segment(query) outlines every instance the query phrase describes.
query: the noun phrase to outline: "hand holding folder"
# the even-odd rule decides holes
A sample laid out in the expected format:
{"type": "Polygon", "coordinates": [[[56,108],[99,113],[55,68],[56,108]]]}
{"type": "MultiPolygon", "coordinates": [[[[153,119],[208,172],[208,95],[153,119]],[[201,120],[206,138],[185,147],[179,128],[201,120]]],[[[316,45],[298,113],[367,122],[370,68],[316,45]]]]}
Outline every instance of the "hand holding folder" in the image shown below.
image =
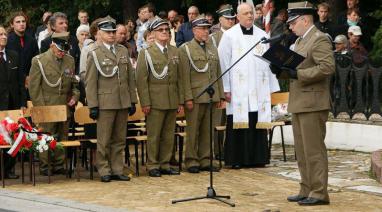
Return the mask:
{"type": "Polygon", "coordinates": [[[306,58],[286,47],[279,44],[274,44],[261,56],[256,55],[256,56],[270,64],[271,71],[278,77],[280,76],[282,72],[284,72],[291,78],[297,79],[297,72],[296,67],[306,58]]]}

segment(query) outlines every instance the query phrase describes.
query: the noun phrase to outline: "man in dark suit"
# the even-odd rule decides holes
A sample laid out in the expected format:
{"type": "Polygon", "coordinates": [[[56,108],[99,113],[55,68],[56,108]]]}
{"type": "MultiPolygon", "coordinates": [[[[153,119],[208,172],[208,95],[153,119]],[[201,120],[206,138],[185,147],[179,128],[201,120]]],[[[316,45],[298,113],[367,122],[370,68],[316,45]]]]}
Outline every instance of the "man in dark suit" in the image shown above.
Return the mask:
{"type": "MultiPolygon", "coordinates": [[[[57,33],[68,32],[68,22],[66,14],[65,14],[61,12],[55,12],[51,17],[49,20],[49,24],[51,27],[53,31],[57,33]]],[[[79,68],[80,50],[78,44],[78,42],[76,38],[72,36],[70,36],[69,41],[70,47],[69,54],[74,58],[75,62],[75,66],[76,70],[75,69],[76,76],[79,72],[79,68]]],[[[50,36],[42,40],[41,44],[40,53],[43,53],[50,49],[50,46],[52,42],[52,40],[51,36],[50,36]]]]}
{"type": "Polygon", "coordinates": [[[301,177],[299,194],[290,196],[286,199],[291,202],[298,202],[299,205],[308,206],[329,204],[329,197],[327,188],[328,184],[328,160],[326,147],[324,141],[326,133],[326,124],[330,107],[330,91],[329,89],[330,77],[335,71],[335,63],[332,51],[332,44],[328,36],[315,27],[313,21],[313,14],[316,12],[311,3],[304,1],[305,2],[288,3],[288,21],[289,27],[298,38],[295,43],[291,48],[297,53],[305,57],[304,61],[298,65],[296,69],[290,69],[286,67],[281,68],[281,73],[272,67],[272,72],[279,76],[285,74],[289,76],[290,80],[290,91],[288,108],[288,112],[292,113],[292,123],[297,162],[301,177]]]}
{"type": "Polygon", "coordinates": [[[188,10],[188,17],[189,21],[185,23],[182,24],[179,29],[175,36],[176,46],[179,47],[184,43],[189,41],[193,39],[194,35],[192,29],[192,22],[199,14],[199,9],[195,6],[191,6],[188,10]]]}
{"type": "MultiPolygon", "coordinates": [[[[24,83],[25,79],[23,72],[19,68],[19,61],[17,53],[14,51],[6,49],[7,39],[7,34],[5,28],[2,26],[0,26],[0,100],[0,110],[9,110],[16,109],[25,108],[26,102],[26,95],[24,83]]],[[[5,154],[5,170],[5,178],[14,179],[20,178],[19,176],[12,173],[11,170],[14,166],[16,161],[7,154],[5,154]]]]}
{"type": "MultiPolygon", "coordinates": [[[[26,33],[27,23],[27,16],[21,11],[14,13],[10,20],[10,25],[13,30],[8,35],[8,39],[6,49],[16,51],[18,55],[19,61],[19,70],[28,78],[32,58],[38,54],[38,47],[36,41],[30,33],[26,33]]],[[[26,84],[28,84],[28,80],[26,80],[26,84]]]]}

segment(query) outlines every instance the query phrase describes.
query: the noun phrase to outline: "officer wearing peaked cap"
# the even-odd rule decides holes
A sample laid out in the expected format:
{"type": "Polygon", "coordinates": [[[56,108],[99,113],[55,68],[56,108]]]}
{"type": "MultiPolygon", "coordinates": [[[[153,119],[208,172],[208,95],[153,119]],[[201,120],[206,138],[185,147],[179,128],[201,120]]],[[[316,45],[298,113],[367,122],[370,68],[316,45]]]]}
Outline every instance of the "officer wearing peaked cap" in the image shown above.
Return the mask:
{"type": "Polygon", "coordinates": [[[301,205],[316,205],[329,204],[329,198],[327,189],[328,177],[328,163],[326,147],[324,141],[326,129],[325,124],[327,120],[330,107],[330,100],[329,83],[330,75],[334,73],[335,65],[331,42],[327,36],[316,28],[313,23],[313,14],[316,12],[311,3],[304,1],[305,2],[288,3],[288,19],[289,27],[298,37],[292,49],[299,54],[304,56],[305,60],[295,69],[291,69],[284,67],[278,70],[273,68],[272,71],[279,76],[283,76],[284,74],[290,78],[290,93],[289,98],[288,111],[292,113],[292,122],[296,154],[301,177],[300,190],[297,195],[288,197],[288,201],[298,202],[301,205]]]}
{"type": "MultiPolygon", "coordinates": [[[[209,42],[213,42],[211,43],[217,48],[219,44],[224,32],[234,26],[236,22],[236,15],[231,4],[225,4],[218,10],[216,12],[219,16],[219,29],[210,35],[210,39],[209,42]]],[[[216,114],[214,116],[214,120],[213,120],[216,125],[222,126],[226,124],[226,114],[225,109],[220,109],[216,110],[216,114]]],[[[224,158],[223,155],[224,149],[222,146],[220,152],[219,151],[219,143],[218,143],[221,138],[219,137],[220,135],[216,136],[214,136],[214,154],[216,158],[224,158]]]]}
{"type": "Polygon", "coordinates": [[[174,144],[174,135],[176,116],[177,112],[183,112],[183,94],[181,76],[181,70],[179,64],[179,55],[176,48],[168,44],[170,37],[170,32],[169,23],[157,17],[150,25],[148,29],[154,36],[155,42],[146,49],[141,50],[137,62],[137,87],[142,109],[147,118],[147,130],[148,140],[147,147],[148,157],[147,168],[151,177],[159,177],[163,174],[170,175],[179,174],[179,171],[170,167],[170,161],[174,144]]]}
{"type": "Polygon", "coordinates": [[[97,166],[102,182],[109,182],[112,180],[118,180],[127,181],[131,179],[123,174],[123,153],[125,146],[125,140],[127,124],[126,120],[129,114],[131,115],[135,113],[135,105],[137,101],[135,82],[134,75],[134,71],[128,57],[127,49],[123,46],[115,43],[115,37],[116,25],[115,20],[108,16],[99,21],[98,25],[100,42],[97,42],[89,52],[87,63],[87,68],[85,77],[86,85],[87,102],[90,109],[90,117],[97,120],[97,166]]]}
{"type": "MultiPolygon", "coordinates": [[[[192,23],[194,38],[180,47],[180,65],[181,65],[184,90],[185,107],[185,111],[187,123],[186,131],[187,135],[186,150],[185,154],[186,158],[185,163],[187,170],[191,173],[198,173],[200,170],[205,171],[209,170],[209,155],[210,149],[209,142],[210,128],[209,123],[210,117],[210,113],[208,105],[209,101],[209,97],[207,93],[198,98],[195,97],[221,74],[217,49],[211,42],[207,42],[209,38],[208,33],[210,25],[204,16],[198,16],[192,23]]],[[[224,95],[222,81],[219,80],[214,86],[215,93],[213,97],[213,102],[219,107],[224,99],[224,95]]],[[[213,171],[218,171],[217,167],[213,167],[213,171]]],[[[217,110],[214,106],[213,113],[217,110]]]]}
{"type": "MultiPolygon", "coordinates": [[[[75,63],[73,57],[67,54],[70,47],[68,43],[69,36],[69,32],[65,32],[61,33],[52,33],[52,42],[48,51],[36,56],[32,60],[32,64],[30,72],[30,78],[29,91],[32,102],[34,106],[61,105],[67,105],[68,107],[74,107],[79,98],[78,81],[74,74],[75,70],[75,63]]],[[[59,140],[67,140],[68,130],[68,121],[66,122],[51,123],[45,124],[41,124],[43,130],[59,136],[59,140]]],[[[62,150],[56,148],[51,159],[52,167],[52,172],[57,174],[64,173],[63,161],[64,153],[62,150]]],[[[40,170],[43,175],[48,175],[48,153],[47,151],[40,154],[40,170]]]]}
{"type": "Polygon", "coordinates": [[[233,10],[232,5],[228,4],[221,6],[221,8],[215,12],[219,15],[219,29],[214,32],[210,35],[211,41],[214,45],[217,48],[222,37],[224,31],[225,31],[231,28],[235,23],[236,19],[236,15],[233,10]]]}

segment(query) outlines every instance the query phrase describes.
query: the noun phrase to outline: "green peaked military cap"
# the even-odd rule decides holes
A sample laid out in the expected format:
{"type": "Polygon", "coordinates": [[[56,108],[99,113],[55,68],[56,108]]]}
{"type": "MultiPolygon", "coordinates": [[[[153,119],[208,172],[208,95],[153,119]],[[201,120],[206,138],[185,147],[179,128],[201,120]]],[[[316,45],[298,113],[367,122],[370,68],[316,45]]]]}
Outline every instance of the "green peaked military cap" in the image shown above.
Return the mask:
{"type": "Polygon", "coordinates": [[[316,11],[314,7],[310,2],[306,1],[301,1],[303,2],[298,2],[288,3],[288,10],[287,8],[288,14],[288,18],[287,23],[288,23],[294,20],[303,15],[313,15],[315,12],[316,11]]]}
{"type": "Polygon", "coordinates": [[[54,32],[51,37],[52,39],[52,41],[59,50],[64,51],[68,51],[70,48],[69,41],[69,32],[64,32],[58,33],[54,32]]]}

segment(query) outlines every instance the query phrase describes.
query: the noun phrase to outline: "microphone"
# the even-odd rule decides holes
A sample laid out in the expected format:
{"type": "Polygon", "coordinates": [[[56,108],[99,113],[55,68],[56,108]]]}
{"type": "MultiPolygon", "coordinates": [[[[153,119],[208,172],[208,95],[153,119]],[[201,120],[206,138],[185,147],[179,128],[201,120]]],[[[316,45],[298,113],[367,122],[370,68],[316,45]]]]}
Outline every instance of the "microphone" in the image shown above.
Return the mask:
{"type": "Polygon", "coordinates": [[[273,43],[278,42],[285,38],[287,36],[283,33],[281,34],[280,34],[276,36],[274,36],[268,39],[264,37],[261,40],[263,41],[260,43],[264,44],[269,43],[273,43]]]}

